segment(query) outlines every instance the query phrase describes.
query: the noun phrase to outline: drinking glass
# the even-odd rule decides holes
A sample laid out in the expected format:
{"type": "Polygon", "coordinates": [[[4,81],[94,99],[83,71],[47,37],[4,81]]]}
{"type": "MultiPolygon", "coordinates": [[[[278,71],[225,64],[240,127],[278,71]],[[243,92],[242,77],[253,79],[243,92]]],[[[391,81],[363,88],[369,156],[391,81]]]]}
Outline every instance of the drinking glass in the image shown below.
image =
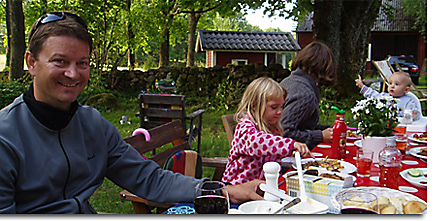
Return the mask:
{"type": "Polygon", "coordinates": [[[373,159],[373,156],[374,152],[370,150],[368,150],[358,149],[357,152],[356,157],[357,155],[357,176],[362,177],[368,177],[370,176],[373,159]]]}
{"type": "Polygon", "coordinates": [[[361,190],[349,190],[342,194],[340,202],[340,210],[341,214],[379,214],[379,204],[378,199],[376,195],[367,191],[361,190]]]}
{"type": "Polygon", "coordinates": [[[405,154],[406,153],[407,143],[407,138],[406,134],[398,133],[395,134],[396,140],[396,148],[400,150],[402,154],[405,154]]]}
{"type": "Polygon", "coordinates": [[[217,181],[206,181],[196,185],[195,190],[194,209],[197,214],[228,214],[229,208],[229,196],[225,184],[221,182],[217,181]]]}

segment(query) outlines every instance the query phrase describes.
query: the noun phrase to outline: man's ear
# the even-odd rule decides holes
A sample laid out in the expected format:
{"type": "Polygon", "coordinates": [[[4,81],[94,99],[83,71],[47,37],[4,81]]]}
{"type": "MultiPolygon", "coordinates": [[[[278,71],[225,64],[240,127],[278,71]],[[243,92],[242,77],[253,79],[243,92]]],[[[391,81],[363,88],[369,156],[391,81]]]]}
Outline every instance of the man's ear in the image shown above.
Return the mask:
{"type": "Polygon", "coordinates": [[[25,53],[25,58],[26,64],[28,68],[29,72],[33,77],[35,75],[31,73],[33,73],[33,68],[34,70],[36,60],[31,52],[27,51],[25,53]]]}

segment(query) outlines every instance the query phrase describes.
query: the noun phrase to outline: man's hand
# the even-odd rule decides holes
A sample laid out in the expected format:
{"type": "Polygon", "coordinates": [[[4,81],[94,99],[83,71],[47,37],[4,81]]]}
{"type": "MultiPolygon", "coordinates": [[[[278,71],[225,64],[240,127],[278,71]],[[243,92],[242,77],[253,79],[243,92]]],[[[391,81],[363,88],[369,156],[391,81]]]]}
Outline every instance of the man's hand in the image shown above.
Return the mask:
{"type": "Polygon", "coordinates": [[[227,185],[227,189],[229,194],[230,201],[233,203],[238,204],[251,200],[263,200],[265,199],[258,194],[263,192],[259,189],[259,185],[262,183],[266,183],[265,181],[257,179],[254,180],[242,184],[236,185],[227,185]]]}

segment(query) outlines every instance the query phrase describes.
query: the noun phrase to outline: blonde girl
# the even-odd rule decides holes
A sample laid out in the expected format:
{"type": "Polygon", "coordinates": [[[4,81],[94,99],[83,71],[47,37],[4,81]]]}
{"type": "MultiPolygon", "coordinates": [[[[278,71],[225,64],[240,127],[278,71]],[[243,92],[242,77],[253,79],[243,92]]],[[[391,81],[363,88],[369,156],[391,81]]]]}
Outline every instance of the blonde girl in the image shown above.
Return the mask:
{"type": "Polygon", "coordinates": [[[267,77],[261,77],[250,83],[246,89],[238,108],[235,118],[238,122],[234,134],[228,159],[229,160],[221,181],[230,183],[234,185],[244,183],[258,178],[264,179],[262,172],[262,165],[267,162],[272,161],[280,163],[282,157],[291,156],[293,148],[298,151],[303,155],[307,155],[309,151],[308,147],[304,144],[291,139],[282,137],[283,131],[280,122],[284,101],[287,95],[287,91],[278,83],[272,79],[267,77]]]}

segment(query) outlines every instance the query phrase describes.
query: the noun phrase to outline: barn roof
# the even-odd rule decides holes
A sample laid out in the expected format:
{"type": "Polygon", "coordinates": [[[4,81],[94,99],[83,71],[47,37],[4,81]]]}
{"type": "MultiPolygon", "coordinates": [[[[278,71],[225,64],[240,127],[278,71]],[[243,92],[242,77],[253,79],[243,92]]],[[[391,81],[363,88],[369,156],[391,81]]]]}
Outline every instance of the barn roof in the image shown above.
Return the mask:
{"type": "Polygon", "coordinates": [[[290,32],[247,32],[225,31],[217,31],[199,30],[199,32],[196,44],[196,52],[211,50],[218,51],[235,51],[258,52],[284,52],[299,51],[300,47],[290,32]]]}
{"type": "MultiPolygon", "coordinates": [[[[392,18],[388,18],[388,15],[384,11],[382,7],[379,14],[371,30],[373,32],[403,32],[416,31],[412,29],[414,22],[414,18],[407,16],[403,13],[402,5],[400,0],[393,0],[391,1],[387,0],[383,0],[381,4],[387,5],[387,8],[392,8],[392,18]]],[[[312,32],[312,26],[313,22],[312,18],[313,16],[312,12],[309,17],[302,22],[299,23],[296,32],[312,32]]]]}

